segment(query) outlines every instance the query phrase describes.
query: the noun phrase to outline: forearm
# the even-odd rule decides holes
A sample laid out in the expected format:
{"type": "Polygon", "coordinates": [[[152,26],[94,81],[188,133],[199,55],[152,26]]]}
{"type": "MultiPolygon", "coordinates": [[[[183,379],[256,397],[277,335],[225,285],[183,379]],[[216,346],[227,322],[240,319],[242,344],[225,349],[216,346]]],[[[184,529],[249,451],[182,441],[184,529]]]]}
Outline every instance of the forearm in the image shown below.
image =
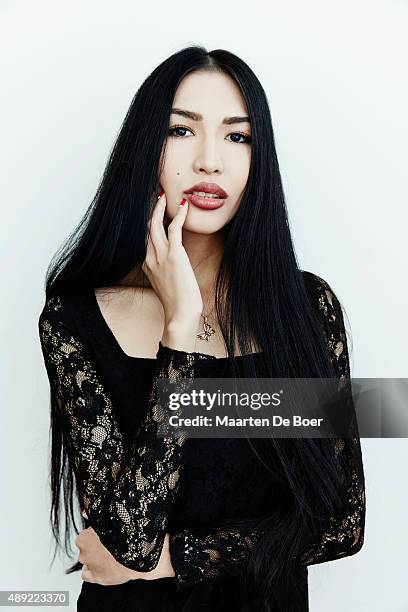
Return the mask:
{"type": "Polygon", "coordinates": [[[175,577],[175,572],[171,563],[170,550],[169,548],[170,544],[170,534],[166,533],[159,561],[156,567],[150,571],[144,572],[133,570],[122,565],[123,572],[128,578],[130,580],[140,579],[145,580],[153,580],[168,577],[175,577]]]}
{"type": "MultiPolygon", "coordinates": [[[[177,492],[183,464],[182,458],[185,439],[173,436],[158,436],[159,425],[166,425],[166,407],[161,405],[158,390],[158,380],[169,379],[171,384],[193,377],[195,364],[199,357],[198,353],[184,352],[180,347],[180,341],[172,335],[167,335],[173,346],[165,346],[161,343],[157,354],[158,358],[147,410],[137,437],[125,450],[120,470],[114,482],[101,500],[97,498],[86,508],[91,523],[104,545],[120,563],[137,572],[149,572],[157,566],[164,541],[169,513],[177,492]]],[[[86,481],[86,474],[81,482],[86,481]]]]}
{"type": "Polygon", "coordinates": [[[76,332],[61,321],[54,301],[49,300],[39,320],[39,329],[46,367],[58,409],[56,416],[69,452],[83,506],[95,531],[103,544],[118,562],[137,572],[149,572],[157,566],[167,527],[167,517],[177,491],[182,463],[182,440],[176,437],[161,438],[157,434],[158,422],[166,417],[165,408],[160,405],[157,390],[159,379],[166,378],[176,381],[194,377],[195,363],[201,359],[216,359],[212,356],[183,350],[194,348],[195,319],[190,319],[183,328],[175,324],[170,325],[163,338],[168,344],[159,346],[148,404],[138,438],[130,443],[123,438],[109,392],[105,386],[92,350],[76,332]],[[160,500],[159,508],[156,500],[160,500]]]}

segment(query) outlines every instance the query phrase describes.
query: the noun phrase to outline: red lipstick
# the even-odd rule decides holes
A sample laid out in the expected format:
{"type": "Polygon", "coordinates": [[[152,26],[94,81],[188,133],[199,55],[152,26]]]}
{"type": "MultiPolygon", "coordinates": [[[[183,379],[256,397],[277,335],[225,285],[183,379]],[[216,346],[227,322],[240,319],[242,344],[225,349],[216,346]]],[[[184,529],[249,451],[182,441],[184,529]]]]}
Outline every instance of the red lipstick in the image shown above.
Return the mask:
{"type": "Polygon", "coordinates": [[[184,192],[188,197],[189,201],[196,207],[207,210],[212,210],[220,208],[224,204],[228,195],[217,183],[200,182],[186,190],[184,192]],[[210,194],[207,196],[203,194],[210,194]]]}

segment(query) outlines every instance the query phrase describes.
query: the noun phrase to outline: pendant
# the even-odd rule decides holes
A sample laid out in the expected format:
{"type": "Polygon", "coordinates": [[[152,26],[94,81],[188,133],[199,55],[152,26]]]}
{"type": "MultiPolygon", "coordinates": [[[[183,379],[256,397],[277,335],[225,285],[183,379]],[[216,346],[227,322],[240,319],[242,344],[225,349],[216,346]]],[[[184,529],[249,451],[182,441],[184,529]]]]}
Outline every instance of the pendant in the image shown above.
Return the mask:
{"type": "Polygon", "coordinates": [[[199,339],[208,341],[211,335],[215,334],[215,330],[211,325],[207,323],[208,317],[206,316],[205,315],[204,320],[203,330],[201,333],[197,334],[197,338],[199,339]]]}

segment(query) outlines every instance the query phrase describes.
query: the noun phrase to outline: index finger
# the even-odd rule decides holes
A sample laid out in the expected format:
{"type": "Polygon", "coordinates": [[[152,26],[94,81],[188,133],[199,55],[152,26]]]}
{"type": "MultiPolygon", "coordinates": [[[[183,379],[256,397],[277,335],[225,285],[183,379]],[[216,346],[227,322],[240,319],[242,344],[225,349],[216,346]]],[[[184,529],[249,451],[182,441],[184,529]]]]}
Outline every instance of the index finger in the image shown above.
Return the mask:
{"type": "Polygon", "coordinates": [[[163,223],[164,216],[164,212],[166,207],[166,197],[164,191],[161,196],[158,200],[156,204],[152,213],[151,219],[148,225],[152,241],[155,247],[166,246],[168,242],[163,223]]]}

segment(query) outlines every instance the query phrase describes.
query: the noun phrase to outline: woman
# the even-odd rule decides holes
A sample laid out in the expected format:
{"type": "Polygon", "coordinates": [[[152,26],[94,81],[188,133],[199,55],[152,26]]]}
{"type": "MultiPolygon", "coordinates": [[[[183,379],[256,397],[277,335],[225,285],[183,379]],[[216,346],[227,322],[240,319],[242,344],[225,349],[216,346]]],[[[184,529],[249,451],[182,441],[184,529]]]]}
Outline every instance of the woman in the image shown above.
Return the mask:
{"type": "Polygon", "coordinates": [[[308,610],[307,566],[357,553],[363,544],[365,513],[364,476],[357,427],[353,437],[341,439],[190,439],[157,437],[157,423],[164,414],[157,395],[159,378],[228,377],[336,377],[343,382],[350,378],[349,359],[341,305],[328,283],[317,275],[299,269],[291,237],[267,99],[259,81],[242,59],[224,50],[208,51],[195,45],[178,52],[158,66],[139,89],[126,116],[92,206],[46,276],[46,302],[38,324],[51,390],[52,452],[51,456],[52,524],[56,542],[60,543],[60,494],[64,492],[66,551],[71,521],[77,534],[73,501],[77,501],[86,527],[75,539],[80,559],[68,572],[82,568],[83,583],[77,610],[308,610]]]}

